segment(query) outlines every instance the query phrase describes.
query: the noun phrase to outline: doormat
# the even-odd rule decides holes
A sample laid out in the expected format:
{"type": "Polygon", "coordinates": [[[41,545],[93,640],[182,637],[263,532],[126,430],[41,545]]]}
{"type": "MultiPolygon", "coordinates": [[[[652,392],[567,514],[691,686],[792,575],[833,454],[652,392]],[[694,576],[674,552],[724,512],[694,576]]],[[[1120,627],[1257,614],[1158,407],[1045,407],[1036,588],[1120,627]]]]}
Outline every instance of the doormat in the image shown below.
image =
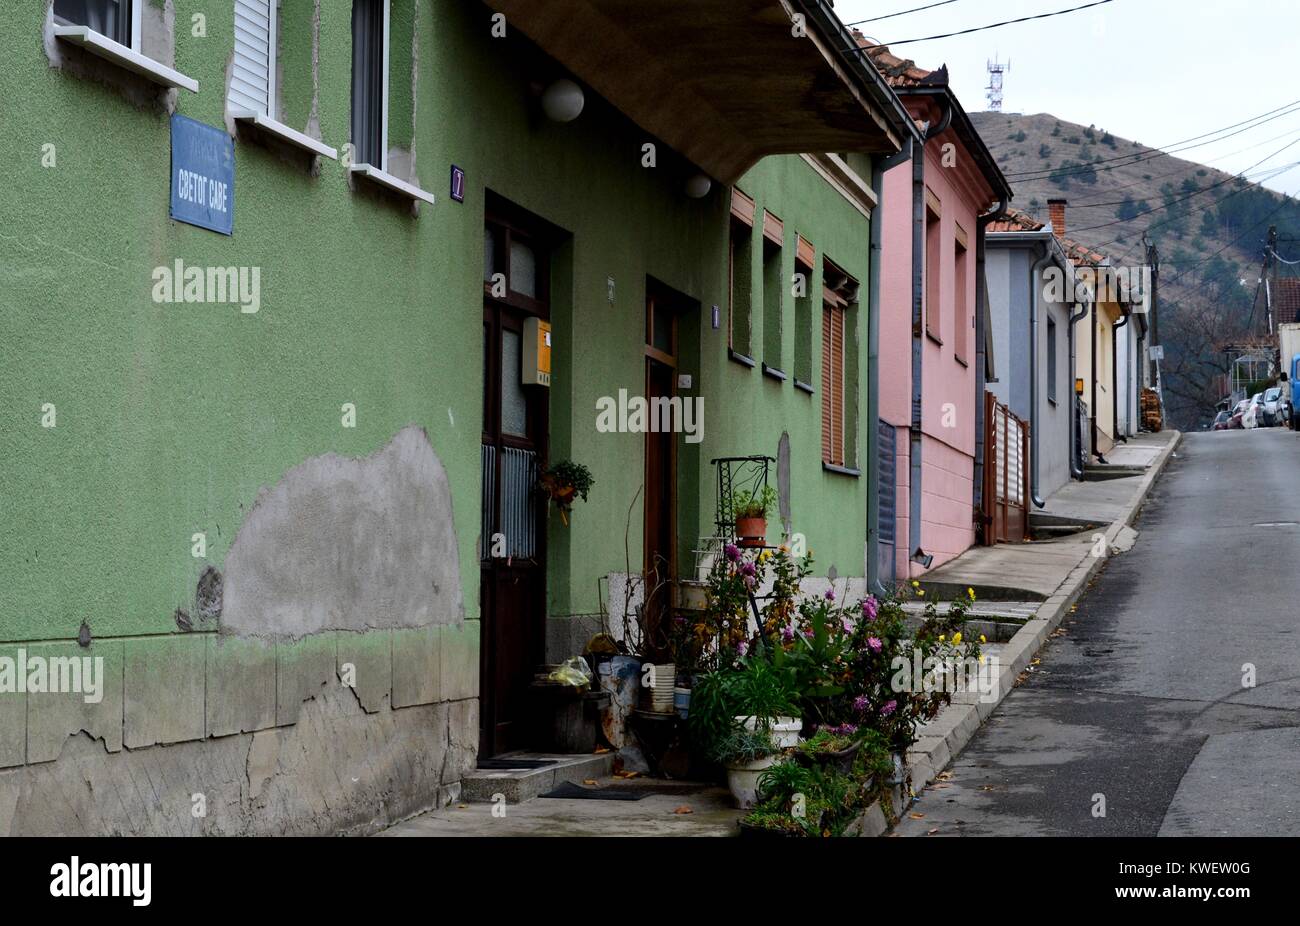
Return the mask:
{"type": "Polygon", "coordinates": [[[624,788],[589,788],[578,785],[572,782],[564,782],[553,790],[539,796],[543,798],[627,801],[638,801],[649,795],[650,791],[624,788]]]}
{"type": "Polygon", "coordinates": [[[547,759],[520,759],[498,758],[478,759],[477,768],[481,770],[524,770],[545,768],[557,764],[557,760],[547,759]]]}

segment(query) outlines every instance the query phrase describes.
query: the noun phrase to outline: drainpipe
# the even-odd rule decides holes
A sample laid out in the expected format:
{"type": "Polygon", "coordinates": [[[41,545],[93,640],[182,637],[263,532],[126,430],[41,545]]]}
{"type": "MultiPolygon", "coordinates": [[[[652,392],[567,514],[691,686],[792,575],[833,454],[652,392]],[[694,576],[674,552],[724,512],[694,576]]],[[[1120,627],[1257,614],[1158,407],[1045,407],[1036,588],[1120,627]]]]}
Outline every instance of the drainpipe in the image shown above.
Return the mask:
{"type": "MultiPolygon", "coordinates": [[[[939,103],[941,114],[939,120],[926,128],[919,143],[912,146],[913,193],[912,264],[913,277],[911,378],[912,382],[911,425],[909,433],[909,532],[908,557],[909,563],[921,550],[923,396],[922,392],[923,360],[926,220],[925,211],[925,143],[945,131],[951,123],[953,109],[941,97],[939,103]]],[[[908,578],[912,574],[909,565],[908,578]]]]}
{"type": "Polygon", "coordinates": [[[1030,272],[1031,294],[1030,345],[1030,399],[1031,421],[1030,428],[1031,482],[1031,501],[1039,509],[1045,508],[1045,502],[1040,495],[1039,429],[1040,419],[1037,349],[1039,342],[1039,317],[1041,297],[1041,273],[1053,260],[1050,242],[1041,258],[1033,264],[1030,272]]]}
{"type": "MultiPolygon", "coordinates": [[[[879,461],[879,365],[883,218],[878,205],[871,218],[868,311],[868,396],[867,411],[868,445],[867,556],[866,571],[869,589],[882,598],[888,591],[881,579],[879,537],[881,483],[879,461]]],[[[872,187],[879,205],[884,202],[884,176],[890,170],[910,160],[913,156],[914,138],[909,136],[901,150],[888,158],[874,158],[872,166],[872,187]]]]}
{"type": "MultiPolygon", "coordinates": [[[[1114,397],[1113,404],[1113,432],[1117,441],[1127,443],[1127,438],[1120,435],[1119,420],[1118,363],[1118,354],[1117,349],[1120,329],[1126,326],[1131,318],[1131,314],[1124,314],[1121,320],[1112,327],[1112,389],[1114,397]]],[[[1127,370],[1128,364],[1126,364],[1126,384],[1128,383],[1127,376],[1127,370]]]]}
{"type": "MultiPolygon", "coordinates": [[[[1100,311],[1094,311],[1093,316],[1090,321],[1091,365],[1091,388],[1089,413],[1091,417],[1091,421],[1088,431],[1089,455],[1097,458],[1099,462],[1106,463],[1105,458],[1097,451],[1097,391],[1098,387],[1097,376],[1097,337],[1098,321],[1100,317],[1100,311]]],[[[1096,301],[1094,296],[1094,307],[1096,301]]]]}
{"type": "Polygon", "coordinates": [[[1072,412],[1070,418],[1070,470],[1073,478],[1082,480],[1084,473],[1078,462],[1083,449],[1079,445],[1079,408],[1078,397],[1074,390],[1074,383],[1078,376],[1076,360],[1076,340],[1075,331],[1077,323],[1090,316],[1093,302],[1075,303],[1079,313],[1069,316],[1067,334],[1069,343],[1070,391],[1072,412]]]}
{"type": "Polygon", "coordinates": [[[975,308],[976,368],[974,402],[975,408],[975,451],[973,473],[973,507],[983,531],[988,528],[983,519],[983,491],[985,444],[985,405],[984,398],[986,383],[985,316],[987,312],[986,293],[986,229],[989,224],[1005,215],[1009,202],[1009,196],[1005,192],[991,210],[978,216],[976,242],[976,293],[975,308]]]}

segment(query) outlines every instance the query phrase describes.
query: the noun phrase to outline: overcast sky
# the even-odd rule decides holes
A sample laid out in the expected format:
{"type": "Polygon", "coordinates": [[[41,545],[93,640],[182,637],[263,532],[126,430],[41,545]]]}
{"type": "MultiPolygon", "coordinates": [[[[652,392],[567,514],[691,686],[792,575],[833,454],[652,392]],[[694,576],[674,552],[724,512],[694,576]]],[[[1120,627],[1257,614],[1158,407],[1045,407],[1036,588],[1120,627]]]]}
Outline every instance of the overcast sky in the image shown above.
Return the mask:
{"type": "MultiPolygon", "coordinates": [[[[1012,65],[1004,81],[1004,112],[1031,114],[1045,112],[1159,148],[1248,119],[1300,99],[1300,0],[1116,0],[1092,9],[951,38],[901,45],[891,50],[929,70],[948,63],[953,89],[968,112],[987,110],[988,61],[996,56],[1012,65]]],[[[1270,179],[1257,172],[1300,161],[1300,114],[1298,110],[1232,137],[1181,152],[1178,156],[1233,173],[1247,169],[1290,142],[1296,144],[1252,170],[1251,178],[1293,195],[1300,191],[1300,165],[1270,179]]],[[[859,28],[879,42],[892,43],[1081,5],[1085,0],[954,0],[938,8],[863,24],[859,28]]],[[[835,0],[836,13],[847,23],[923,6],[935,0],[835,0]]]]}

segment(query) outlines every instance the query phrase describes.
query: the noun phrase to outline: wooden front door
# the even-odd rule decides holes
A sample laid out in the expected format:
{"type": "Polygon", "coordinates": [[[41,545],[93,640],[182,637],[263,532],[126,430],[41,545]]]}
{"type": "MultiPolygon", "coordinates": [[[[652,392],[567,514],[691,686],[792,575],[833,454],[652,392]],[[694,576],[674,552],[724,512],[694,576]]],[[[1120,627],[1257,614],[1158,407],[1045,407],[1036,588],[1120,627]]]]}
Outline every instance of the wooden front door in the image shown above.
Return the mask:
{"type": "Polygon", "coordinates": [[[522,370],[530,358],[525,357],[524,325],[529,316],[548,318],[546,260],[536,239],[506,220],[489,219],[487,226],[483,326],[484,402],[481,453],[482,487],[480,607],[483,622],[480,655],[480,756],[487,757],[526,746],[529,738],[525,725],[530,685],[537,667],[544,659],[545,627],[545,500],[534,490],[546,453],[548,426],[548,389],[523,383],[522,370]]]}
{"type": "Polygon", "coordinates": [[[676,394],[677,352],[677,314],[671,298],[652,289],[647,295],[645,365],[645,395],[650,404],[651,415],[662,428],[647,430],[645,452],[644,565],[646,580],[646,620],[647,642],[652,652],[666,645],[666,616],[672,600],[676,569],[676,435],[673,429],[680,420],[669,421],[655,412],[657,400],[672,400],[676,394]]]}

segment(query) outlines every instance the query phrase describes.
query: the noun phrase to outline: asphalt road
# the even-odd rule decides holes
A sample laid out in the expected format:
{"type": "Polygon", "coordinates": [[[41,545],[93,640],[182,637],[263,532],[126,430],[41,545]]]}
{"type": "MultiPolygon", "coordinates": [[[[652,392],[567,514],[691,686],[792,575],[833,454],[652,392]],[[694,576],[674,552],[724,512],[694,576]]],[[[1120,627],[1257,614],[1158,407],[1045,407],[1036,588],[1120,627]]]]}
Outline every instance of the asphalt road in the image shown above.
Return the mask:
{"type": "Polygon", "coordinates": [[[1111,836],[1194,835],[1300,835],[1300,520],[1300,436],[1284,429],[1188,434],[1149,496],[1135,527],[1140,533],[1133,550],[1111,558],[1027,674],[953,763],[950,778],[928,787],[898,828],[902,835],[1084,835],[1111,836]],[[1255,686],[1243,685],[1252,666],[1255,686]]]}

